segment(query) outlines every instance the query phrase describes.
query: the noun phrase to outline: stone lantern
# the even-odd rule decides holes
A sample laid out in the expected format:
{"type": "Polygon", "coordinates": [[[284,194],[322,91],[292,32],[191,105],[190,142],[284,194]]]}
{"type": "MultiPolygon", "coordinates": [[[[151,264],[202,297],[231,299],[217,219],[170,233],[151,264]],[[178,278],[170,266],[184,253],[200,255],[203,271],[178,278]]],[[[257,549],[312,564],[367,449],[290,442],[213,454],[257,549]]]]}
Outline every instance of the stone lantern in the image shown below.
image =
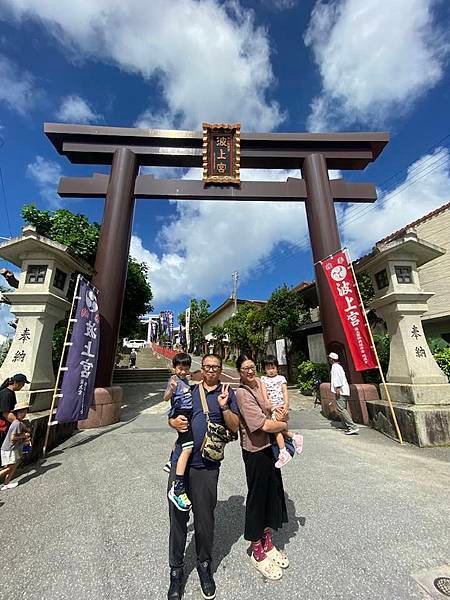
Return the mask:
{"type": "Polygon", "coordinates": [[[0,245],[0,256],[21,269],[17,290],[3,294],[11,305],[11,310],[17,318],[16,332],[8,353],[0,369],[1,381],[19,372],[23,372],[31,383],[18,394],[18,400],[29,402],[34,412],[50,408],[55,381],[52,360],[52,337],[56,323],[64,319],[71,306],[68,296],[72,293],[71,284],[72,276],[75,272],[90,273],[91,269],[87,263],[70,255],[66,246],[36,234],[35,227],[27,226],[22,230],[22,236],[14,238],[0,245]]]}
{"type": "MultiPolygon", "coordinates": [[[[358,261],[357,270],[367,270],[371,276],[376,295],[370,306],[386,323],[390,338],[390,361],[386,379],[389,392],[394,405],[399,425],[405,440],[424,446],[449,444],[450,440],[449,422],[450,416],[450,386],[446,376],[434,360],[423,331],[421,317],[427,310],[427,301],[435,294],[421,290],[418,268],[444,254],[444,249],[418,238],[414,232],[410,232],[401,237],[385,243],[379,242],[370,255],[358,261]]],[[[368,410],[375,414],[380,410],[387,417],[385,391],[381,386],[382,403],[372,402],[368,410]]]]}

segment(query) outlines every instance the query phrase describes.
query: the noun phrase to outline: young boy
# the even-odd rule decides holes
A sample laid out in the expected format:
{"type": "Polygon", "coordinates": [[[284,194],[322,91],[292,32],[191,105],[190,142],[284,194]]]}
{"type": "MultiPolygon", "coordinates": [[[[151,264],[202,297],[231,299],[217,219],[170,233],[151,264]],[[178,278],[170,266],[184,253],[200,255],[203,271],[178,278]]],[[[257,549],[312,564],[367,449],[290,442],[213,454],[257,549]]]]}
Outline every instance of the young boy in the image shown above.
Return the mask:
{"type": "Polygon", "coordinates": [[[2,491],[8,490],[17,487],[18,482],[10,483],[22,456],[22,448],[23,444],[29,442],[30,438],[30,434],[29,430],[22,421],[25,419],[28,411],[29,405],[25,403],[17,403],[12,411],[16,418],[11,424],[9,428],[5,439],[1,447],[1,462],[3,467],[0,471],[0,477],[5,476],[4,484],[0,489],[2,491]]]}
{"type": "MultiPolygon", "coordinates": [[[[289,401],[288,397],[287,382],[284,376],[278,374],[278,362],[275,356],[270,355],[265,358],[263,362],[266,375],[261,377],[262,388],[263,394],[270,404],[272,408],[272,420],[280,420],[277,415],[277,409],[285,408],[286,415],[282,420],[288,421],[289,401]]],[[[298,455],[302,452],[303,444],[303,436],[288,431],[283,433],[277,433],[275,436],[276,442],[280,450],[278,459],[274,466],[280,468],[289,462],[292,458],[285,446],[285,438],[291,438],[298,455]]]]}
{"type": "Polygon", "coordinates": [[[193,447],[193,439],[190,424],[192,416],[192,395],[188,377],[191,365],[191,357],[183,351],[175,355],[172,360],[174,374],[169,380],[167,388],[164,396],[165,401],[171,401],[170,418],[175,418],[181,415],[186,417],[189,423],[189,427],[187,431],[178,434],[177,444],[181,445],[181,453],[176,464],[175,479],[167,496],[180,511],[189,511],[191,507],[191,503],[186,493],[185,480],[185,473],[188,461],[191,455],[193,447]]]}

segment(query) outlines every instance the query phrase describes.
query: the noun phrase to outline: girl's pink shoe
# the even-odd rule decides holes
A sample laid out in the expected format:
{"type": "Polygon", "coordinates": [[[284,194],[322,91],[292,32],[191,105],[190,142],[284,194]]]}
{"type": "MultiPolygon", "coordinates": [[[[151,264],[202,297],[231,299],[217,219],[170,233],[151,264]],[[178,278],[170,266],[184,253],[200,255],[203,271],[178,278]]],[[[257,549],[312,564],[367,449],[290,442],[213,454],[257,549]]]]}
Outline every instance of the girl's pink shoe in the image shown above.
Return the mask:
{"type": "Polygon", "coordinates": [[[303,450],[303,436],[300,434],[296,433],[293,437],[293,443],[297,454],[301,454],[303,450]]]}
{"type": "Polygon", "coordinates": [[[280,469],[284,466],[291,460],[292,460],[292,457],[286,449],[286,448],[282,449],[281,449],[279,453],[279,457],[275,464],[275,467],[280,469]]]}

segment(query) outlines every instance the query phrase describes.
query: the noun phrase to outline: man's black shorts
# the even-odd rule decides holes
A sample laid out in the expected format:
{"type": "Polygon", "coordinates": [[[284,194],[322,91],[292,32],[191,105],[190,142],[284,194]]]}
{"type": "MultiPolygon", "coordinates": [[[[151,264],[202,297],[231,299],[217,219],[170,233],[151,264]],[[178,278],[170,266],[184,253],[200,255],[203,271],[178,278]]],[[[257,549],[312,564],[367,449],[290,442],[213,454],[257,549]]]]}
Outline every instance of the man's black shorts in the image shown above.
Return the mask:
{"type": "Polygon", "coordinates": [[[188,419],[189,423],[189,429],[185,432],[179,432],[178,434],[177,443],[181,445],[182,449],[193,448],[193,436],[191,426],[192,410],[176,409],[172,417],[173,418],[180,416],[184,416],[188,419]]]}

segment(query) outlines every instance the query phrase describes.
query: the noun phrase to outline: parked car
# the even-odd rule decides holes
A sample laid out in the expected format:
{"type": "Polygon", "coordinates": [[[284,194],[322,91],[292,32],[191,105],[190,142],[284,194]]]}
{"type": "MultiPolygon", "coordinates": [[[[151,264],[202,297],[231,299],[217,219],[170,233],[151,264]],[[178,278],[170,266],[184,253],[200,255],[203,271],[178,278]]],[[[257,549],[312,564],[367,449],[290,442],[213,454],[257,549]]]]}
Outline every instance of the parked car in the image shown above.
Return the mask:
{"type": "Polygon", "coordinates": [[[135,339],[131,340],[124,340],[122,345],[126,348],[135,349],[143,348],[147,346],[147,340],[138,339],[135,339]]]}

